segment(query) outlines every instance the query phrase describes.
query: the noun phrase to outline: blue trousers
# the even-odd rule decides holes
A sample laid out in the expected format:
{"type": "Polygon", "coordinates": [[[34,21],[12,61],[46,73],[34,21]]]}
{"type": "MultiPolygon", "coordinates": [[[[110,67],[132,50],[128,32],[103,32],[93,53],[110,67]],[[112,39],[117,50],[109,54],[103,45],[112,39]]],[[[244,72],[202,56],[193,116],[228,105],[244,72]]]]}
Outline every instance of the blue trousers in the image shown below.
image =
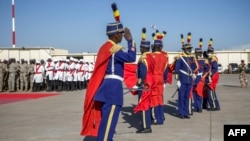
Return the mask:
{"type": "Polygon", "coordinates": [[[178,94],[178,111],[180,116],[188,116],[189,114],[189,99],[190,91],[192,87],[192,85],[190,84],[181,84],[178,94]]]}
{"type": "Polygon", "coordinates": [[[207,91],[208,97],[208,103],[211,109],[215,109],[219,108],[220,110],[220,105],[218,100],[217,97],[215,90],[209,89],[208,87],[207,91]]]}
{"type": "Polygon", "coordinates": [[[102,106],[102,116],[100,126],[98,132],[98,134],[97,141],[113,141],[113,138],[115,131],[116,126],[118,121],[119,115],[121,109],[121,105],[116,105],[108,103],[104,103],[102,106]]]}
{"type": "Polygon", "coordinates": [[[149,108],[148,110],[142,111],[140,112],[141,116],[141,128],[143,129],[147,128],[151,128],[151,112],[149,108]]]}
{"type": "Polygon", "coordinates": [[[198,95],[196,91],[194,91],[197,85],[194,85],[193,88],[193,94],[194,106],[194,110],[197,111],[201,111],[202,109],[203,98],[202,97],[198,95]]]}
{"type": "Polygon", "coordinates": [[[157,105],[159,106],[152,107],[151,109],[152,121],[153,119],[152,123],[159,124],[163,124],[165,119],[164,120],[163,107],[162,105],[157,105]]]}
{"type": "MultiPolygon", "coordinates": [[[[149,128],[151,128],[151,112],[150,107],[148,110],[142,111],[140,113],[141,119],[140,117],[141,121],[140,120],[141,127],[142,129],[149,128]]],[[[138,91],[138,99],[139,101],[142,95],[142,91],[138,91]]]]}

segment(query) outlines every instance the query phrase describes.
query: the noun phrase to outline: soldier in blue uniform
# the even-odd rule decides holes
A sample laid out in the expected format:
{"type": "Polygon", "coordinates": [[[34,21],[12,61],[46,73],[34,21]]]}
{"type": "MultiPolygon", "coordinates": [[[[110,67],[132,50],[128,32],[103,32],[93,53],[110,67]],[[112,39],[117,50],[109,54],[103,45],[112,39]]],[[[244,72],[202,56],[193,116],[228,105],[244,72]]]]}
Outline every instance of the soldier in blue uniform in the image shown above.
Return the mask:
{"type": "Polygon", "coordinates": [[[207,88],[208,104],[210,108],[209,110],[215,111],[220,110],[220,106],[219,102],[217,98],[216,91],[216,87],[218,83],[219,79],[218,66],[218,59],[216,55],[214,53],[214,48],[212,47],[212,43],[213,39],[211,38],[210,37],[209,45],[207,50],[207,54],[210,67],[211,67],[209,76],[208,77],[206,82],[208,87],[207,88]]]}
{"type": "Polygon", "coordinates": [[[124,62],[134,62],[136,59],[136,55],[135,46],[133,45],[132,36],[127,28],[124,36],[128,43],[128,52],[123,51],[121,46],[116,45],[121,42],[123,34],[123,29],[121,23],[114,23],[107,26],[107,34],[109,38],[108,42],[112,43],[113,48],[112,46],[111,50],[113,50],[112,54],[108,60],[108,62],[104,78],[93,99],[96,101],[102,102],[102,117],[100,125],[98,132],[98,141],[108,140],[112,140],[116,125],[117,124],[120,111],[123,104],[123,78],[124,62]]]}
{"type": "Polygon", "coordinates": [[[194,104],[193,102],[194,111],[199,113],[202,112],[203,94],[204,82],[206,77],[209,73],[209,67],[208,60],[202,56],[202,38],[200,38],[199,48],[195,48],[195,56],[197,60],[199,65],[199,69],[196,74],[196,79],[194,80],[193,89],[193,96],[194,104]],[[197,85],[200,83],[202,83],[201,85],[197,85]],[[200,91],[197,91],[197,89],[200,89],[200,91]],[[200,82],[201,81],[203,82],[200,82]]]}
{"type": "MultiPolygon", "coordinates": [[[[123,103],[123,85],[124,67],[124,63],[131,63],[136,61],[136,51],[132,36],[128,28],[124,28],[120,20],[113,23],[109,23],[106,28],[106,35],[108,36],[108,40],[102,45],[98,52],[94,70],[90,80],[89,81],[84,104],[84,113],[83,118],[81,135],[88,136],[97,136],[97,141],[112,141],[115,131],[119,116],[123,103]],[[123,37],[126,39],[128,47],[127,52],[123,51],[123,47],[118,44],[122,42],[123,37]]],[[[119,13],[115,3],[113,3],[112,7],[116,19],[119,19],[119,13]]]]}
{"type": "Polygon", "coordinates": [[[182,47],[183,51],[176,59],[175,67],[175,71],[177,76],[177,84],[179,88],[178,95],[178,109],[179,115],[181,119],[186,118],[190,118],[189,116],[190,112],[189,105],[189,101],[192,96],[191,94],[192,90],[193,82],[196,76],[195,74],[198,70],[198,65],[197,61],[195,57],[191,52],[192,52],[192,45],[190,44],[191,38],[191,33],[188,33],[188,37],[187,42],[185,45],[184,42],[183,35],[181,34],[182,47]]]}

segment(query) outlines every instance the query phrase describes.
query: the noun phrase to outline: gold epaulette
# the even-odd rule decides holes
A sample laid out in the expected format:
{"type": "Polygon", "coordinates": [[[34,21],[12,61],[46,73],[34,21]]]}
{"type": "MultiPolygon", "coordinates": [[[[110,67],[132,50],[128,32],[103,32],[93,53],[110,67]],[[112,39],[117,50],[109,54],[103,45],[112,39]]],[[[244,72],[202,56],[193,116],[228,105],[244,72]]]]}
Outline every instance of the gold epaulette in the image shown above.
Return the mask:
{"type": "Polygon", "coordinates": [[[112,54],[117,52],[123,48],[122,46],[118,45],[113,45],[110,50],[111,55],[112,54]]]}
{"type": "Polygon", "coordinates": [[[147,54],[150,54],[150,52],[144,52],[139,59],[140,62],[145,63],[145,59],[147,58],[147,54]]]}
{"type": "Polygon", "coordinates": [[[214,61],[218,61],[217,57],[216,56],[212,56],[212,57],[211,61],[214,62],[214,61]]]}
{"type": "Polygon", "coordinates": [[[146,59],[146,57],[148,53],[146,52],[144,53],[143,53],[141,57],[142,59],[146,59]]]}
{"type": "Polygon", "coordinates": [[[181,54],[177,54],[179,55],[174,56],[174,60],[178,60],[180,58],[181,54]]]}
{"type": "Polygon", "coordinates": [[[209,63],[208,59],[204,59],[205,61],[204,62],[205,64],[209,64],[209,63]]]}

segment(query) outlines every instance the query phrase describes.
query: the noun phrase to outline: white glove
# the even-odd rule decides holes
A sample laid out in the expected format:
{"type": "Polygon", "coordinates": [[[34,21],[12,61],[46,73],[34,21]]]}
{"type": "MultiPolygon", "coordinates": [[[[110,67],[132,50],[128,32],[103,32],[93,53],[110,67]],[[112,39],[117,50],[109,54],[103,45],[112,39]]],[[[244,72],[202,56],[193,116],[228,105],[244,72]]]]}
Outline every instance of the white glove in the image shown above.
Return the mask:
{"type": "Polygon", "coordinates": [[[166,83],[164,83],[164,89],[166,87],[166,83]]]}
{"type": "Polygon", "coordinates": [[[132,87],[132,89],[136,89],[140,88],[136,85],[132,87]]]}
{"type": "Polygon", "coordinates": [[[192,74],[192,78],[195,79],[196,79],[196,75],[194,74],[192,74]]]}
{"type": "Polygon", "coordinates": [[[180,88],[181,84],[179,80],[177,82],[177,87],[180,88]]]}

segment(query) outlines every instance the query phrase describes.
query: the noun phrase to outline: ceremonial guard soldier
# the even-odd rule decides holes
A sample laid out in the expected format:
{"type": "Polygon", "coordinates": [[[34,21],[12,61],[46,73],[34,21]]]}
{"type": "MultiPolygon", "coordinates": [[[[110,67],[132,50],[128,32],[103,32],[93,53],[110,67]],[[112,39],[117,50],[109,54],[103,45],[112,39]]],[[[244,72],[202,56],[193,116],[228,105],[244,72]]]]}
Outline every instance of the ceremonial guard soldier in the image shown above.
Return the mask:
{"type": "Polygon", "coordinates": [[[164,104],[164,86],[166,85],[167,81],[167,77],[168,71],[167,66],[168,68],[168,53],[162,50],[163,46],[163,39],[166,34],[166,32],[164,31],[160,34],[158,30],[155,31],[157,32],[152,34],[154,40],[152,46],[152,56],[155,63],[154,62],[154,66],[153,75],[154,83],[152,87],[152,92],[151,101],[150,106],[151,104],[152,124],[158,125],[156,124],[163,124],[165,119],[164,114],[163,106],[164,104]]]}
{"type": "Polygon", "coordinates": [[[192,90],[193,82],[196,77],[195,73],[197,73],[198,69],[199,68],[198,63],[195,57],[192,53],[192,46],[190,42],[191,40],[191,34],[189,31],[186,45],[184,42],[183,34],[181,34],[182,49],[183,51],[176,59],[175,66],[175,70],[177,77],[177,84],[179,88],[178,95],[178,109],[179,115],[181,119],[186,118],[190,118],[189,115],[190,114],[192,109],[191,108],[190,106],[192,101],[191,102],[192,96],[192,90]]]}
{"type": "Polygon", "coordinates": [[[117,22],[107,24],[106,33],[109,39],[109,40],[104,43],[98,51],[97,58],[93,74],[89,82],[86,92],[84,106],[84,110],[81,135],[96,136],[98,141],[112,141],[114,136],[115,130],[119,117],[120,111],[122,107],[123,103],[123,83],[124,67],[124,63],[130,63],[135,62],[136,58],[136,51],[130,31],[127,27],[123,29],[123,26],[119,19],[119,13],[117,7],[115,3],[112,3],[112,8],[114,12],[115,18],[118,19],[117,22]],[[128,48],[127,53],[121,49],[124,48],[118,44],[121,43],[123,36],[127,40],[128,44],[128,48]]]}
{"type": "Polygon", "coordinates": [[[138,92],[138,103],[136,107],[134,109],[134,113],[140,112],[141,119],[140,121],[141,127],[142,128],[135,132],[138,133],[150,133],[152,132],[151,125],[151,110],[150,105],[152,90],[153,80],[154,60],[151,54],[150,49],[150,41],[146,41],[146,28],[142,28],[142,40],[140,46],[141,55],[138,62],[137,67],[137,81],[138,79],[136,86],[132,87],[135,89],[139,89],[138,92]],[[147,88],[148,90],[144,89],[147,88]]]}
{"type": "Polygon", "coordinates": [[[193,87],[193,103],[194,111],[199,113],[202,112],[203,95],[205,82],[205,78],[208,76],[210,68],[207,59],[203,57],[202,52],[203,54],[202,49],[203,40],[204,39],[200,38],[199,47],[197,48],[195,48],[195,56],[197,60],[199,67],[198,71],[196,73],[196,79],[194,80],[193,87]]]}
{"type": "Polygon", "coordinates": [[[53,87],[52,89],[53,84],[53,80],[54,74],[55,65],[54,62],[53,62],[51,57],[48,57],[47,62],[45,64],[46,78],[47,87],[47,91],[52,91],[53,87]]]}
{"type": "Polygon", "coordinates": [[[35,72],[33,80],[34,84],[34,91],[37,92],[35,91],[40,91],[42,87],[43,83],[43,74],[45,70],[44,67],[39,60],[36,60],[36,63],[34,67],[34,72],[35,72]]]}
{"type": "Polygon", "coordinates": [[[212,46],[213,39],[211,37],[208,45],[207,54],[210,67],[211,67],[210,72],[208,76],[206,81],[207,85],[207,92],[208,100],[208,104],[210,108],[209,110],[215,111],[220,110],[220,106],[219,101],[217,98],[216,89],[216,87],[219,81],[218,64],[218,59],[216,55],[214,53],[214,48],[212,46]]]}

